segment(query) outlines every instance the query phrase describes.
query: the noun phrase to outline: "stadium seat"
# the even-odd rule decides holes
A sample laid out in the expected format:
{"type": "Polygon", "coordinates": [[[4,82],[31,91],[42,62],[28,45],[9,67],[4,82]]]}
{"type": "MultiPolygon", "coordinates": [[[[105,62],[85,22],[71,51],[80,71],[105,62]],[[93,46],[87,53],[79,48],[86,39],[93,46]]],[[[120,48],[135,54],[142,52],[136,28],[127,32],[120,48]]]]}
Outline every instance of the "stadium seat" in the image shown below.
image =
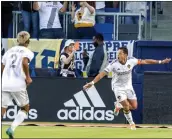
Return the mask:
{"type": "Polygon", "coordinates": [[[118,39],[121,40],[137,40],[138,39],[138,35],[139,31],[138,28],[138,24],[119,24],[118,33],[118,39]]]}
{"type": "MultiPolygon", "coordinates": [[[[119,8],[105,8],[105,12],[119,12],[119,8]]],[[[114,23],[114,17],[112,16],[106,16],[106,23],[114,23]]]]}
{"type": "Polygon", "coordinates": [[[113,38],[113,37],[112,33],[113,35],[114,25],[110,23],[105,23],[103,24],[95,24],[95,27],[96,31],[103,34],[105,40],[112,40],[113,38]]]}

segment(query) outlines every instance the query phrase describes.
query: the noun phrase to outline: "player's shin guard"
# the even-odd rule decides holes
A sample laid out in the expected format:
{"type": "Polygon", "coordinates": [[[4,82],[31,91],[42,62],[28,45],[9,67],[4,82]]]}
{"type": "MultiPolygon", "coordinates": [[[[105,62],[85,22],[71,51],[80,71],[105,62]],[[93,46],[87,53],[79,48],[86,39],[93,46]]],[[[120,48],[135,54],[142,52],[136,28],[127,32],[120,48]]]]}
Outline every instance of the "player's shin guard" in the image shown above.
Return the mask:
{"type": "Polygon", "coordinates": [[[19,109],[18,113],[13,122],[11,125],[11,129],[14,131],[16,128],[18,126],[23,122],[27,115],[26,116],[26,111],[20,110],[19,109]]]}
{"type": "Polygon", "coordinates": [[[124,114],[124,115],[129,123],[130,124],[134,124],[131,112],[130,110],[123,110],[124,114]]]}

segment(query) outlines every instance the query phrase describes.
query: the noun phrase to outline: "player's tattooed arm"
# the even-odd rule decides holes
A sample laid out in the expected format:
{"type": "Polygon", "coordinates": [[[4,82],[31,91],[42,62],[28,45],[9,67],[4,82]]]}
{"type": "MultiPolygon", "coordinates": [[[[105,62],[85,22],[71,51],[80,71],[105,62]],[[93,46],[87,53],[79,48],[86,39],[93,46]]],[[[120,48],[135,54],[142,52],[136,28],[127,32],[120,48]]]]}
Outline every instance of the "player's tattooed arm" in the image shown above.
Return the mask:
{"type": "Polygon", "coordinates": [[[138,64],[165,64],[170,62],[171,60],[171,58],[167,58],[163,60],[155,60],[151,59],[139,60],[138,64]]]}
{"type": "Polygon", "coordinates": [[[82,88],[87,89],[89,88],[100,80],[109,73],[105,72],[107,71],[103,71],[99,73],[94,79],[94,80],[90,82],[83,86],[85,87],[82,88]]]}
{"type": "Polygon", "coordinates": [[[28,86],[31,82],[32,84],[32,80],[29,73],[29,59],[25,57],[24,57],[22,62],[23,66],[23,70],[26,76],[26,83],[28,86]]]}
{"type": "Polygon", "coordinates": [[[2,62],[1,65],[1,76],[3,72],[3,71],[5,67],[5,66],[2,62]]]}

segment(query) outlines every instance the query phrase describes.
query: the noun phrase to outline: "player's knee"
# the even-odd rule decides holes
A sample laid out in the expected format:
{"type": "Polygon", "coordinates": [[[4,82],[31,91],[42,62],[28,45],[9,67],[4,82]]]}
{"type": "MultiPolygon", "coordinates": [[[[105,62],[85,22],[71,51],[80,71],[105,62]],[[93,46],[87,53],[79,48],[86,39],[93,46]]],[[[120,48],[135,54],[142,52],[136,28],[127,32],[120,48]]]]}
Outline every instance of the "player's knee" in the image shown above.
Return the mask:
{"type": "Polygon", "coordinates": [[[21,110],[26,112],[27,114],[29,112],[30,106],[28,103],[27,105],[26,105],[22,107],[21,106],[21,110]]]}
{"type": "Polygon", "coordinates": [[[132,110],[136,110],[137,109],[137,105],[133,105],[132,108],[132,110]]]}
{"type": "Polygon", "coordinates": [[[124,114],[127,114],[131,111],[129,109],[123,109],[124,114]]]}
{"type": "Polygon", "coordinates": [[[129,111],[129,105],[123,105],[123,110],[125,111],[129,111]]]}

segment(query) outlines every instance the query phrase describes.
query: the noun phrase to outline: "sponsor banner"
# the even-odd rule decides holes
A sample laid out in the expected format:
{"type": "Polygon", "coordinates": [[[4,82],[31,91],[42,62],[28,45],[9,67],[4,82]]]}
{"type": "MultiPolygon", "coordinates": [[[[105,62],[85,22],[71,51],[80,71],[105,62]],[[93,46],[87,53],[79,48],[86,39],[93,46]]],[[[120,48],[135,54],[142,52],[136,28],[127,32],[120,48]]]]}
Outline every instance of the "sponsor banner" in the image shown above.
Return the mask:
{"type": "MultiPolygon", "coordinates": [[[[33,78],[34,83],[29,86],[28,91],[29,96],[30,100],[30,106],[31,108],[27,117],[26,121],[52,122],[72,122],[76,123],[77,122],[86,123],[90,122],[97,123],[125,123],[125,119],[123,113],[121,112],[118,117],[114,116],[113,113],[115,97],[113,92],[111,90],[110,83],[110,79],[104,79],[100,81],[97,85],[86,92],[82,90],[83,85],[89,80],[83,79],[77,79],[55,78],[33,78]]],[[[4,116],[3,120],[8,121],[12,121],[17,113],[18,109],[15,104],[15,106],[11,106],[7,111],[6,115],[4,116]]]]}
{"type": "MultiPolygon", "coordinates": [[[[33,51],[35,55],[33,60],[31,61],[30,65],[31,67],[42,68],[58,68],[58,64],[60,52],[63,48],[66,40],[60,40],[62,39],[57,40],[49,39],[40,39],[39,41],[34,39],[31,39],[30,44],[28,48],[32,50],[33,51]]],[[[126,46],[129,50],[129,56],[132,56],[133,54],[133,47],[134,41],[105,41],[105,46],[108,56],[108,61],[110,62],[116,58],[116,53],[119,47],[126,46]]],[[[76,69],[78,69],[82,71],[84,66],[82,54],[84,49],[87,49],[87,51],[89,55],[89,57],[93,54],[94,50],[94,46],[92,42],[93,41],[87,40],[89,41],[80,41],[80,48],[75,54],[75,65],[76,69]]],[[[17,43],[16,39],[8,39],[8,48],[10,48],[13,46],[17,45],[17,43]]],[[[7,39],[4,39],[4,45],[6,48],[7,44],[7,39]]]]}
{"type": "MultiPolygon", "coordinates": [[[[108,56],[108,61],[110,62],[115,59],[116,59],[116,53],[120,47],[125,46],[128,48],[129,52],[129,56],[133,56],[133,49],[134,41],[105,41],[105,46],[108,56]]],[[[89,41],[80,41],[80,48],[75,54],[75,65],[76,69],[80,69],[82,71],[84,67],[83,59],[82,54],[84,49],[86,49],[89,55],[89,57],[93,54],[94,50],[95,49],[93,44],[92,41],[88,40],[89,41]]],[[[64,43],[62,47],[61,45],[61,49],[63,48],[65,43],[64,43]]]]}
{"type": "MultiPolygon", "coordinates": [[[[34,52],[34,59],[31,61],[30,66],[30,67],[43,68],[54,68],[54,61],[58,63],[60,47],[62,41],[61,39],[57,40],[58,39],[53,40],[47,39],[43,39],[39,40],[31,39],[30,43],[28,48],[34,52]],[[55,58],[56,56],[56,60],[55,58]]],[[[15,39],[8,39],[8,48],[12,48],[10,47],[17,45],[17,40],[15,39]]]]}
{"type": "MultiPolygon", "coordinates": [[[[28,88],[28,92],[30,100],[30,110],[27,118],[25,119],[28,121],[51,122],[71,122],[86,123],[90,122],[95,123],[125,123],[126,121],[122,111],[120,112],[119,116],[114,116],[113,112],[114,108],[114,101],[116,101],[114,93],[111,89],[111,80],[107,78],[102,79],[100,82],[90,89],[86,91],[82,90],[83,85],[87,82],[92,80],[92,78],[85,79],[59,78],[33,78],[33,83],[28,88]]],[[[138,110],[133,112],[133,117],[136,123],[141,123],[142,119],[142,106],[141,108],[142,100],[142,90],[140,84],[133,84],[138,98],[138,110]]],[[[7,114],[4,116],[4,120],[7,121],[13,120],[18,110],[16,106],[9,106],[11,107],[7,110],[7,114]]]]}
{"type": "MultiPolygon", "coordinates": [[[[19,107],[16,105],[12,106],[9,106],[8,110],[6,112],[3,117],[3,119],[6,119],[11,120],[15,119],[16,116],[19,110],[19,107]]],[[[25,119],[26,120],[32,120],[32,121],[37,119],[38,118],[38,114],[36,109],[33,109],[31,108],[28,113],[25,119]]]]}

